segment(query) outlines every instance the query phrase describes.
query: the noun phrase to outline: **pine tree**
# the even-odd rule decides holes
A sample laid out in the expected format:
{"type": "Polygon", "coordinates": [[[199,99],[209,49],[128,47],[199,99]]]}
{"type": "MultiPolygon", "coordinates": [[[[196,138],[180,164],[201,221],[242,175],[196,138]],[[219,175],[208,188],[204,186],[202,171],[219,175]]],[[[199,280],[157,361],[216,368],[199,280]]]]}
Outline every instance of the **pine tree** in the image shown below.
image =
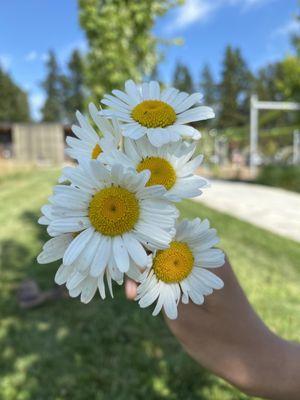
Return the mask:
{"type": "Polygon", "coordinates": [[[85,99],[84,74],[84,62],[78,50],[74,50],[70,58],[68,65],[68,74],[61,77],[61,89],[63,94],[64,116],[68,122],[74,122],[75,110],[84,111],[85,99]]]}
{"type": "Polygon", "coordinates": [[[30,114],[27,93],[20,89],[8,74],[0,68],[0,94],[1,92],[0,101],[0,122],[28,122],[30,119],[30,114]]]}
{"type": "Polygon", "coordinates": [[[204,98],[204,102],[206,105],[210,105],[212,106],[216,104],[218,99],[217,86],[217,85],[214,80],[210,69],[208,65],[205,65],[201,73],[200,88],[200,89],[203,94],[204,98]]]}
{"type": "Polygon", "coordinates": [[[227,46],[223,63],[222,79],[220,85],[220,103],[219,126],[224,128],[244,125],[248,122],[249,110],[249,98],[252,86],[253,80],[251,72],[248,69],[239,49],[234,49],[230,46],[227,46]]]}
{"type": "Polygon", "coordinates": [[[175,69],[173,80],[173,86],[180,90],[188,93],[192,93],[194,90],[194,86],[192,77],[189,71],[188,67],[179,62],[177,62],[175,69]]]}
{"type": "Polygon", "coordinates": [[[50,51],[46,65],[48,72],[45,80],[42,85],[46,93],[46,99],[44,105],[42,109],[42,117],[43,121],[48,122],[54,122],[63,121],[64,111],[63,97],[61,87],[61,77],[58,64],[56,58],[54,51],[50,51]]]}
{"type": "Polygon", "coordinates": [[[276,81],[278,76],[279,69],[278,67],[278,63],[273,63],[261,68],[258,72],[256,77],[254,86],[255,88],[255,92],[261,100],[282,101],[283,99],[282,93],[279,92],[276,85],[276,81]]]}

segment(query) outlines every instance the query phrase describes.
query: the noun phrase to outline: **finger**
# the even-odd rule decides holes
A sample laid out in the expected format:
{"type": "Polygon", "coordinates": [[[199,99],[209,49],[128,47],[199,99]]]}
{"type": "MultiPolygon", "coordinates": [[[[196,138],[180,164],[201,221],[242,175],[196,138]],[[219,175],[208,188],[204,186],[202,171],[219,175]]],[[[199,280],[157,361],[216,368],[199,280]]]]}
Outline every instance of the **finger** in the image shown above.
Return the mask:
{"type": "Polygon", "coordinates": [[[125,294],[128,300],[134,300],[137,294],[137,283],[130,279],[126,279],[125,284],[125,294]]]}

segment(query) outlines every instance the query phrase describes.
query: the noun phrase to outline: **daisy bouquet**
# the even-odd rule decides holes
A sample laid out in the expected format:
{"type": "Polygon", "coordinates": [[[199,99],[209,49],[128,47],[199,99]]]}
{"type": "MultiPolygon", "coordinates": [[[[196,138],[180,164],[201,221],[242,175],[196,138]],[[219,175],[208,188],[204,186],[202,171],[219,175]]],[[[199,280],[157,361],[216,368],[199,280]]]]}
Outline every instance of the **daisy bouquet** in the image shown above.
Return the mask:
{"type": "Polygon", "coordinates": [[[201,138],[199,131],[189,124],[193,122],[213,118],[214,114],[211,108],[200,105],[201,95],[196,93],[190,95],[173,88],[161,89],[158,83],[153,81],[139,85],[130,80],[125,83],[125,91],[115,90],[104,96],[102,103],[107,108],[98,110],[94,104],[89,105],[90,120],[77,111],[78,125],[73,126],[74,137],[67,137],[68,155],[77,161],[76,167],[65,167],[48,203],[42,207],[42,215],[38,223],[45,225],[50,236],[38,258],[39,264],[63,259],[55,277],[55,282],[60,285],[65,284],[71,297],[80,296],[81,302],[88,303],[98,291],[103,300],[106,296],[107,287],[113,297],[113,282],[122,285],[125,275],[138,282],[137,297],[138,304],[143,308],[155,303],[153,315],[157,315],[162,308],[170,319],[176,319],[178,302],[202,304],[205,296],[222,287],[224,282],[210,270],[224,265],[224,255],[222,251],[213,247],[219,242],[215,229],[211,228],[208,220],[195,219],[178,221],[179,213],[175,204],[183,199],[199,196],[208,184],[207,180],[195,174],[204,157],[195,154],[197,140],[201,138]]]}

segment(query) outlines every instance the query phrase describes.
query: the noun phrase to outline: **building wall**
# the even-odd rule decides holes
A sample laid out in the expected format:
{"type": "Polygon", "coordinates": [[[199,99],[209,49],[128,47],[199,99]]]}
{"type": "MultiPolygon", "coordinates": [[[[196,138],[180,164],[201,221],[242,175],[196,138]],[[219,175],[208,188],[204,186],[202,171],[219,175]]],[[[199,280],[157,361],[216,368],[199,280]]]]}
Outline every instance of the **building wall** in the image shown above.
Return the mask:
{"type": "Polygon", "coordinates": [[[39,164],[61,164],[64,160],[64,131],[62,125],[54,123],[43,123],[41,124],[14,124],[12,128],[13,154],[13,158],[21,162],[31,162],[39,164]]]}

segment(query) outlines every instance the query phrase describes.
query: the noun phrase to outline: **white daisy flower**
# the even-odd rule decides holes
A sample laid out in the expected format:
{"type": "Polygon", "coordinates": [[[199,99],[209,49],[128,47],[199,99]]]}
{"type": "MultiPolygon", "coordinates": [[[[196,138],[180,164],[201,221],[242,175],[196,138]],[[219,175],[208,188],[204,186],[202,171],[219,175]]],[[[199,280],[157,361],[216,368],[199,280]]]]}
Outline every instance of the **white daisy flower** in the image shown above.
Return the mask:
{"type": "Polygon", "coordinates": [[[161,90],[158,82],[154,81],[140,85],[136,85],[131,79],[125,82],[125,92],[118,90],[113,90],[111,95],[106,94],[101,102],[111,109],[99,112],[110,117],[115,116],[122,124],[123,135],[136,140],[147,134],[148,139],[154,146],[159,147],[170,142],[175,142],[182,138],[199,139],[201,135],[197,129],[187,125],[189,123],[209,119],[214,117],[214,111],[209,107],[198,105],[201,99],[201,94],[197,93],[190,95],[171,87],[161,90]]]}
{"type": "MultiPolygon", "coordinates": [[[[116,267],[113,259],[108,263],[108,267],[101,272],[99,276],[95,277],[90,276],[89,271],[89,261],[86,254],[81,254],[75,262],[69,265],[61,265],[55,275],[55,282],[60,285],[65,284],[71,297],[76,297],[81,293],[81,300],[83,303],[87,303],[92,299],[98,287],[101,297],[104,299],[106,295],[105,290],[104,277],[106,277],[111,296],[113,297],[112,286],[112,280],[116,281],[119,285],[123,283],[123,274],[116,267]]],[[[67,249],[77,234],[65,233],[52,238],[45,243],[42,251],[37,258],[37,261],[41,264],[46,264],[62,259],[67,249]]],[[[39,222],[43,224],[43,217],[41,217],[39,222]]]]}
{"type": "Polygon", "coordinates": [[[221,250],[211,248],[219,242],[215,229],[210,229],[209,221],[196,218],[192,221],[184,220],[178,224],[176,234],[168,249],[156,251],[153,256],[152,267],[144,272],[139,279],[141,283],[137,290],[137,299],[142,308],[146,307],[157,301],[152,315],[157,315],[162,308],[170,319],[176,319],[178,314],[177,309],[178,302],[182,299],[182,303],[188,303],[189,298],[196,304],[202,304],[204,301],[204,295],[208,295],[212,293],[214,289],[219,289],[223,287],[223,281],[208,269],[220,267],[224,264],[224,254],[221,250]]]}
{"type": "Polygon", "coordinates": [[[108,153],[104,152],[99,156],[99,160],[109,165],[113,165],[118,162],[127,168],[133,168],[137,171],[149,170],[151,173],[150,179],[145,186],[159,185],[163,185],[167,191],[165,197],[172,201],[179,201],[183,198],[190,198],[198,196],[202,193],[200,189],[208,186],[207,180],[194,174],[204,158],[200,155],[193,157],[196,147],[194,144],[178,143],[173,143],[165,145],[161,147],[156,147],[150,144],[146,137],[135,141],[125,137],[124,146],[124,153],[118,150],[113,150],[108,153]]]}
{"type": "MultiPolygon", "coordinates": [[[[104,274],[106,277],[108,286],[111,297],[113,297],[112,278],[108,268],[98,277],[93,277],[87,273],[81,273],[77,268],[72,265],[67,266],[62,264],[58,270],[55,276],[55,282],[60,285],[65,284],[68,290],[70,297],[77,297],[80,295],[80,301],[86,304],[90,302],[98,290],[100,295],[102,299],[106,299],[106,291],[104,281],[104,274]]],[[[122,284],[123,278],[117,283],[122,284]]]]}
{"type": "Polygon", "coordinates": [[[150,175],[148,171],[138,173],[133,170],[125,169],[120,165],[114,165],[109,172],[99,161],[93,160],[81,161],[81,166],[66,170],[66,178],[70,180],[72,186],[59,185],[54,188],[54,195],[49,198],[51,205],[43,208],[44,217],[40,218],[40,223],[48,224],[48,233],[54,237],[66,234],[72,234],[73,238],[63,253],[63,266],[70,266],[84,263],[90,277],[99,277],[111,262],[111,271],[117,269],[122,273],[128,271],[131,260],[141,268],[146,267],[148,263],[147,253],[143,245],[161,249],[167,247],[175,232],[174,225],[179,213],[174,206],[164,199],[165,189],[161,186],[145,187],[150,175]]]}
{"type": "Polygon", "coordinates": [[[72,130],[76,137],[76,138],[69,136],[67,137],[66,141],[69,146],[66,150],[66,154],[77,160],[81,158],[96,159],[103,150],[108,151],[118,147],[121,137],[120,127],[116,119],[110,121],[105,118],[100,116],[96,107],[93,103],[89,103],[89,111],[93,121],[99,130],[98,134],[89,122],[87,118],[82,115],[79,111],[75,112],[80,126],[74,125],[72,126],[72,130]]]}
{"type": "Polygon", "coordinates": [[[60,285],[66,284],[66,288],[68,289],[70,297],[76,297],[80,295],[80,300],[84,303],[88,303],[94,296],[97,290],[97,288],[102,299],[106,299],[106,292],[104,280],[105,276],[111,297],[113,297],[112,281],[116,281],[120,286],[123,282],[123,278],[124,274],[118,270],[113,257],[108,262],[107,267],[102,269],[100,275],[96,276],[92,276],[90,272],[90,267],[94,254],[91,255],[82,253],[75,262],[69,265],[61,264],[55,275],[55,282],[60,285]]]}

